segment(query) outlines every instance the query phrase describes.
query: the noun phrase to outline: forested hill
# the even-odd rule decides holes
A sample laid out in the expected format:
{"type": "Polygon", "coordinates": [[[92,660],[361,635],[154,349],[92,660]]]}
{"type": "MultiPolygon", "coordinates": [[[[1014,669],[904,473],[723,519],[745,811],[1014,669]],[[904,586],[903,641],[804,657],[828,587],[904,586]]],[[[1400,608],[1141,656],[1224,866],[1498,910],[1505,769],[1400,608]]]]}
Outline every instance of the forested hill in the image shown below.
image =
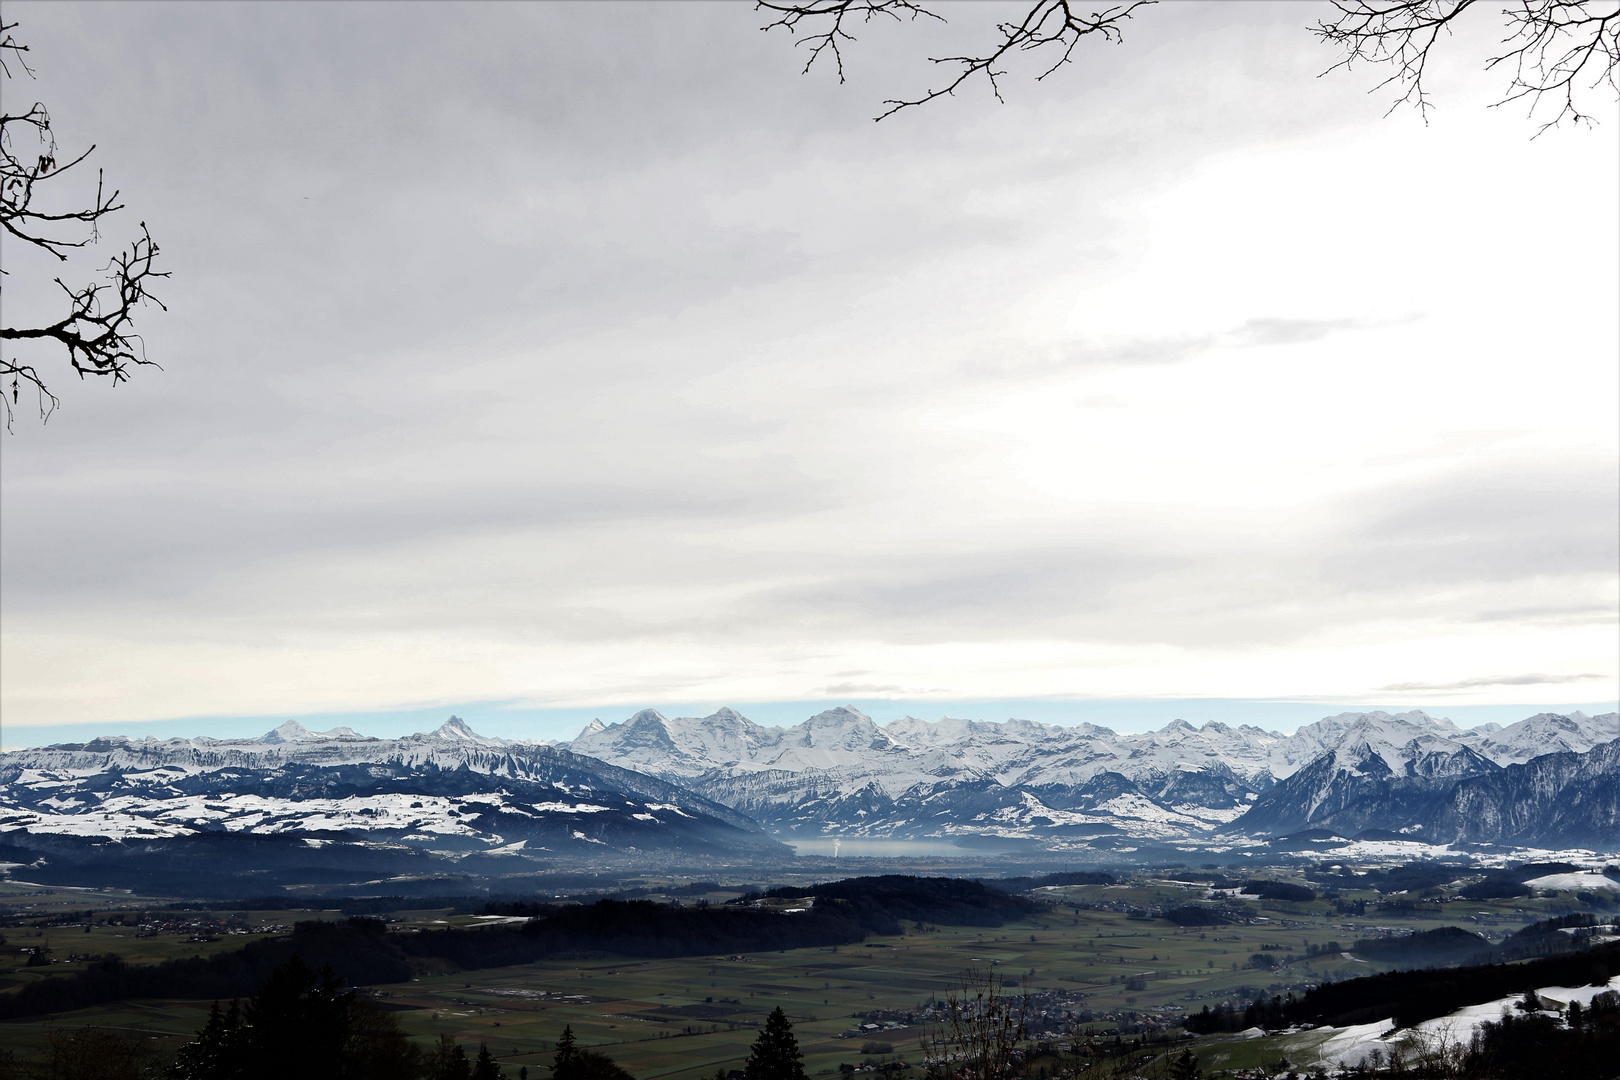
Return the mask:
{"type": "Polygon", "coordinates": [[[379,919],[351,918],[343,922],[308,921],[298,923],[289,937],[253,942],[239,950],[142,966],[127,965],[114,956],[97,961],[82,973],[36,980],[13,992],[0,995],[0,1020],[60,1012],[112,1001],[157,997],[225,1000],[248,996],[257,991],[271,972],[296,954],[314,969],[328,964],[351,985],[400,981],[410,977],[409,961],[379,919]]]}
{"type": "Polygon", "coordinates": [[[1186,1016],[1185,1025],[1195,1033],[1232,1032],[1259,1026],[1274,1030],[1296,1024],[1345,1026],[1384,1021],[1406,1028],[1472,1006],[1550,986],[1601,986],[1620,973],[1620,943],[1609,943],[1569,953],[1522,962],[1482,964],[1460,967],[1403,970],[1320,984],[1301,996],[1259,998],[1246,1007],[1204,1006],[1199,1013],[1186,1016]]]}
{"type": "Polygon", "coordinates": [[[997,926],[1040,909],[1040,905],[978,881],[950,878],[889,875],[856,878],[804,887],[777,888],[764,895],[773,899],[815,898],[817,908],[846,905],[855,911],[865,927],[877,933],[899,933],[899,919],[948,925],[997,926]]]}
{"type": "Polygon", "coordinates": [[[407,979],[410,958],[438,958],[471,969],[521,964],[552,956],[610,955],[656,957],[726,954],[858,943],[870,934],[901,933],[902,920],[951,925],[998,926],[1037,908],[1033,903],[972,881],[892,876],[856,879],[744,898],[732,904],[682,907],[641,900],[602,900],[590,905],[503,905],[514,913],[534,916],[523,925],[390,933],[379,920],[355,917],[342,922],[301,922],[289,938],[254,943],[237,951],[137,968],[109,958],[80,974],[42,980],[0,997],[0,1019],[62,1011],[114,1000],[152,997],[226,999],[253,994],[271,970],[295,954],[315,969],[327,963],[350,985],[407,979]]]}
{"type": "Polygon", "coordinates": [[[1285,1022],[1329,1023],[1340,1026],[1391,1017],[1405,1028],[1459,1009],[1545,986],[1600,985],[1620,973],[1620,943],[1597,946],[1589,950],[1519,963],[1389,972],[1335,983],[1326,983],[1309,991],[1303,998],[1283,1008],[1285,1022]]]}

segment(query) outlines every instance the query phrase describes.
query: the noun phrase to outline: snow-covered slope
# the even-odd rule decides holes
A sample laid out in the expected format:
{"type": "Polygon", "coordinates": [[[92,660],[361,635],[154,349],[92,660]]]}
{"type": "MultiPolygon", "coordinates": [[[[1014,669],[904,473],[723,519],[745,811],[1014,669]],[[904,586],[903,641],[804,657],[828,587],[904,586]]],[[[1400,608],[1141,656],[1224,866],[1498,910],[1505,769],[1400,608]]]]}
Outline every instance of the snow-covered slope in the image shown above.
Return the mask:
{"type": "Polygon", "coordinates": [[[1427,716],[1367,714],[1342,732],[1337,743],[1306,767],[1267,791],[1235,825],[1249,834],[1278,835],[1316,827],[1350,837],[1369,830],[1400,833],[1439,843],[1456,841],[1612,848],[1620,839],[1620,741],[1592,743],[1614,717],[1539,715],[1497,731],[1460,733],[1437,729],[1427,716]],[[1547,751],[1529,755],[1522,745],[1540,731],[1547,751]]]}
{"type": "Polygon", "coordinates": [[[1548,753],[1563,752],[1583,753],[1598,745],[1620,738],[1620,714],[1610,713],[1592,717],[1577,710],[1567,714],[1541,713],[1503,728],[1490,724],[1462,733],[1459,739],[1501,765],[1524,763],[1548,753]]]}
{"type": "Polygon", "coordinates": [[[1285,735],[1248,725],[1170,723],[1158,731],[1122,734],[1101,726],[904,718],[883,725],[846,706],[782,728],[759,726],[731,708],[701,718],[669,718],[647,709],[611,726],[595,722],[566,746],[483,737],[454,717],[435,730],[398,739],[370,739],[344,727],[315,733],[290,720],[257,739],[103,739],[0,754],[0,833],[133,839],[217,835],[354,837],[427,849],[537,854],[609,850],[760,853],[782,850],[762,832],[908,837],[998,836],[1065,846],[1271,838],[1314,827],[1353,837],[1369,831],[1509,844],[1554,840],[1597,844],[1614,813],[1616,716],[1541,714],[1515,724],[1466,730],[1422,712],[1340,713],[1285,735]]]}
{"type": "Polygon", "coordinates": [[[1249,725],[1171,723],[1156,732],[1122,734],[1089,723],[1071,727],[1015,719],[1000,723],[948,718],[933,723],[908,716],[882,725],[846,706],[786,728],[760,727],[729,707],[702,718],[668,718],[649,708],[611,726],[593,722],[571,745],[575,751],[681,783],[784,832],[840,832],[892,836],[947,836],[972,832],[1047,838],[1105,832],[1144,838],[1191,837],[1216,831],[1239,819],[1265,835],[1351,809],[1366,818],[1357,828],[1395,828],[1401,798],[1430,797],[1453,782],[1517,763],[1538,739],[1551,750],[1590,751],[1619,720],[1613,713],[1602,717],[1540,715],[1503,729],[1495,724],[1468,732],[1421,711],[1348,713],[1327,717],[1286,736],[1249,725]]]}
{"type": "Polygon", "coordinates": [[[786,853],[747,817],[679,786],[551,746],[486,738],[454,716],[437,730],[390,741],[362,737],[345,728],[314,734],[292,721],[255,740],[107,738],[0,754],[0,832],[121,839],[180,837],[209,833],[359,838],[447,851],[576,854],[608,849],[641,852],[786,853]]]}

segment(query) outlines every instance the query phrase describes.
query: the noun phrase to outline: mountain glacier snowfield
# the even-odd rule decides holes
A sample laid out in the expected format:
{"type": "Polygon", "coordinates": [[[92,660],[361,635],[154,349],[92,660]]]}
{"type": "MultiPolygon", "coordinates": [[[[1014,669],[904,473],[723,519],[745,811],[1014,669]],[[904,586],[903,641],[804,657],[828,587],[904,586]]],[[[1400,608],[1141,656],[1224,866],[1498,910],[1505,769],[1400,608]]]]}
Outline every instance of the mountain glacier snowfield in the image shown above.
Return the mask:
{"type": "Polygon", "coordinates": [[[0,833],[130,841],[222,834],[298,837],[308,844],[354,841],[463,857],[469,854],[539,857],[674,852],[740,857],[787,853],[781,839],[810,845],[1011,844],[1022,850],[1128,853],[1141,845],[1188,845],[1217,852],[1259,843],[1389,853],[1478,844],[1519,849],[1612,851],[1620,844],[1620,716],[1541,713],[1515,723],[1464,728],[1421,711],[1339,713],[1285,735],[1253,726],[1175,721],[1156,731],[1123,734],[1101,726],[903,717],[882,724],[845,706],[785,727],[765,727],[726,707],[706,717],[666,717],[648,708],[612,725],[594,721],[570,742],[538,742],[485,737],[454,716],[437,730],[396,739],[367,738],[346,727],[313,733],[292,720],[254,740],[102,738],[0,754],[0,833]]]}

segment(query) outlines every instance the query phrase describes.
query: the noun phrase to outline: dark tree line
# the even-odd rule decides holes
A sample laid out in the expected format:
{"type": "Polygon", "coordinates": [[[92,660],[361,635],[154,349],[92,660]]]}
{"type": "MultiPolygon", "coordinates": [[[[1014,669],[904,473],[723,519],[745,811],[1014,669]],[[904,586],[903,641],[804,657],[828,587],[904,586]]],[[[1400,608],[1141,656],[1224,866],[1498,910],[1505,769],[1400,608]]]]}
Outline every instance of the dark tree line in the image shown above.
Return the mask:
{"type": "Polygon", "coordinates": [[[225,1000],[253,993],[270,973],[296,954],[313,966],[328,965],[351,985],[397,982],[408,978],[411,958],[440,958],[467,969],[507,966],[554,956],[603,953],[643,958],[769,951],[859,943],[870,934],[900,934],[903,919],[938,924],[997,926],[1034,908],[1032,903],[974,882],[894,876],[856,879],[773,894],[816,895],[815,906],[791,917],[746,904],[680,907],[641,900],[529,908],[538,915],[521,926],[438,930],[391,935],[382,921],[357,915],[341,922],[298,922],[289,938],[253,942],[239,950],[139,967],[109,956],[78,974],[34,982],[0,998],[0,1020],[66,1011],[115,1000],[158,997],[225,1000]]]}
{"type": "Polygon", "coordinates": [[[1308,887],[1286,882],[1254,879],[1245,882],[1240,890],[1242,894],[1256,896],[1262,899],[1289,902],[1309,902],[1316,898],[1316,892],[1308,887]]]}
{"type": "MultiPolygon", "coordinates": [[[[1594,996],[1589,1008],[1572,1001],[1562,1020],[1525,1008],[1504,1015],[1500,1021],[1486,1022],[1470,1041],[1455,1075],[1492,1080],[1591,1080],[1620,1074],[1620,994],[1610,991],[1594,996]]],[[[1533,1007],[1533,1000],[1521,1004],[1533,1007]]]]}
{"type": "Polygon", "coordinates": [[[1300,1023],[1350,1025],[1390,1018],[1400,1027],[1409,1027],[1475,1005],[1550,985],[1563,986],[1600,985],[1620,973],[1620,946],[1617,942],[1582,951],[1520,963],[1398,971],[1321,984],[1301,996],[1259,998],[1241,1010],[1224,1004],[1189,1015],[1184,1025],[1197,1033],[1244,1030],[1250,1027],[1279,1028],[1300,1023]]]}
{"type": "Polygon", "coordinates": [[[1291,993],[1287,999],[1277,996],[1268,999],[1261,995],[1240,1009],[1222,1001],[1213,1008],[1206,1005],[1197,1014],[1188,1014],[1184,1022],[1185,1028],[1199,1035],[1241,1031],[1256,1027],[1276,1029],[1286,1026],[1286,1010],[1296,1003],[1291,993]]]}
{"type": "Polygon", "coordinates": [[[818,911],[829,905],[832,912],[849,912],[869,931],[881,934],[900,933],[900,920],[960,925],[994,927],[1040,910],[1042,905],[980,882],[955,878],[885,875],[855,878],[803,887],[786,887],[769,890],[765,897],[792,899],[815,897],[818,911]]]}
{"type": "Polygon", "coordinates": [[[216,1002],[202,1031],[180,1051],[169,1073],[170,1080],[280,1080],[294,1076],[317,1080],[404,1080],[411,1077],[452,1078],[405,1038],[392,1015],[376,1009],[346,989],[329,965],[316,972],[296,955],[274,970],[245,1005],[233,1000],[225,1010],[216,1002]]]}
{"type": "Polygon", "coordinates": [[[200,957],[170,960],[154,965],[130,965],[115,957],[104,958],[78,974],[35,981],[10,994],[0,995],[0,1019],[68,1011],[110,1001],[158,997],[225,1000],[254,994],[272,972],[297,955],[313,966],[329,966],[352,984],[395,982],[409,978],[409,960],[388,940],[385,924],[375,919],[353,918],[341,923],[314,921],[298,923],[288,938],[253,942],[239,950],[200,957]]]}

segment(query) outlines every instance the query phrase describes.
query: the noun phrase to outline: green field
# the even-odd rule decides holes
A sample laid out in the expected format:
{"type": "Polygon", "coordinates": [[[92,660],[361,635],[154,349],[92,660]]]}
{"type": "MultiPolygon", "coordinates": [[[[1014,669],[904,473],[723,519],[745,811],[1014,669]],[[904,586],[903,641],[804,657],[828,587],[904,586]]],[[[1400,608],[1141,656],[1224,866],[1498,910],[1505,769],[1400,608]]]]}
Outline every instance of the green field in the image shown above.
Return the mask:
{"type": "MultiPolygon", "coordinates": [[[[1366,917],[1339,916],[1328,901],[1246,903],[1256,923],[1188,929],[1095,905],[1166,905],[1201,898],[1203,886],[1141,878],[1126,885],[1047,888],[1035,894],[1054,904],[1045,912],[999,928],[931,927],[835,948],[659,960],[601,958],[462,972],[426,964],[410,982],[372,988],[409,1034],[426,1041],[446,1033],[474,1046],[485,1042],[514,1076],[518,1065],[544,1066],[565,1023],[585,1045],[599,1046],[640,1078],[692,1080],[740,1065],[763,1015],[780,1004],[793,1020],[812,1075],[836,1074],[840,1063],[861,1063],[866,1042],[890,1043],[893,1055],[915,1059],[919,1029],[902,1027],[840,1038],[858,1023],[852,1013],[911,1009],[951,990],[968,967],[989,968],[1033,994],[1057,991],[1096,1016],[1089,1029],[1109,1032],[1122,1022],[1174,1024],[1181,1014],[1230,996],[1370,973],[1381,968],[1332,953],[1301,959],[1311,945],[1449,924],[1498,932],[1569,908],[1555,900],[1421,904],[1409,913],[1370,909],[1366,917]],[[1248,966],[1257,953],[1280,962],[1274,971],[1248,966]]],[[[89,928],[8,926],[6,956],[49,939],[54,954],[115,952],[131,961],[146,962],[240,947],[248,935],[190,942],[184,928],[146,933],[104,921],[144,910],[127,899],[72,893],[20,912],[24,924],[85,907],[98,910],[89,928]]],[[[26,1053],[39,1045],[47,1028],[95,1024],[149,1033],[171,1050],[201,1026],[207,1002],[143,1001],[0,1025],[0,1044],[26,1053]]],[[[1236,1067],[1276,1058],[1271,1040],[1205,1050],[1213,1066],[1236,1067]]],[[[257,929],[338,912],[211,912],[257,929]]],[[[442,911],[399,911],[390,916],[402,926],[464,925],[479,920],[442,911]]],[[[0,969],[0,986],[70,973],[80,962],[0,969]]],[[[209,917],[148,907],[149,925],[209,917]]],[[[1054,1018],[1036,1026],[1062,1035],[1073,1025],[1054,1018]]],[[[1377,899],[1369,894],[1345,894],[1345,899],[1377,899]]]]}

